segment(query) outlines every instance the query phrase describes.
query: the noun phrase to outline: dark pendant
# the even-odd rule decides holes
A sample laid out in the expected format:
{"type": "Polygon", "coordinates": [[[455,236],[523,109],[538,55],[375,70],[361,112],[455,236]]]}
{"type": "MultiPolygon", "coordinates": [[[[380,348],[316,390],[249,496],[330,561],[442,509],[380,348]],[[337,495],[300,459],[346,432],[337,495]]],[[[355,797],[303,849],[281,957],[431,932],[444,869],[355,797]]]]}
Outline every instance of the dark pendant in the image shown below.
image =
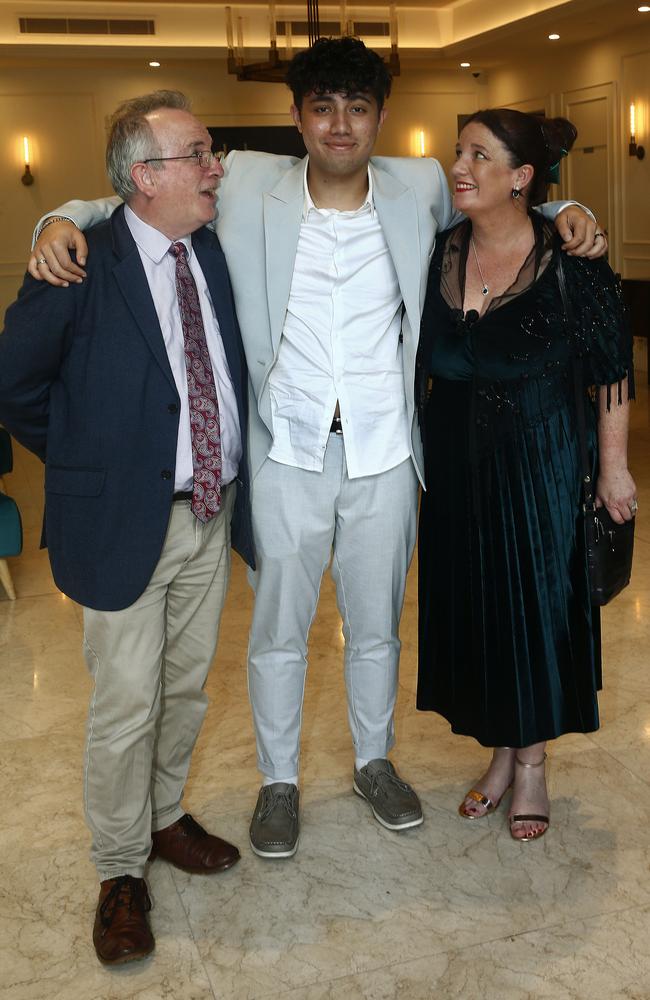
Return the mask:
{"type": "Polygon", "coordinates": [[[486,296],[489,294],[489,290],[487,286],[485,284],[482,289],[482,293],[485,297],[486,296]]]}

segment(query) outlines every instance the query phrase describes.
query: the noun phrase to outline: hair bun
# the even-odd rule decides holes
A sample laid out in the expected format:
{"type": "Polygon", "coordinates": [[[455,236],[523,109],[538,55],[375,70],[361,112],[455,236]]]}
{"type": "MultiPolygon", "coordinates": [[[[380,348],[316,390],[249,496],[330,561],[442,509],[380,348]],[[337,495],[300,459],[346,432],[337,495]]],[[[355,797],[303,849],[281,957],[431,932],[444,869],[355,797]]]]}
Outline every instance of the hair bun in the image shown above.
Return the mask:
{"type": "Polygon", "coordinates": [[[556,164],[561,158],[569,152],[574,144],[578,134],[575,125],[567,119],[560,117],[554,118],[539,118],[540,124],[548,152],[548,160],[549,166],[556,164]]]}

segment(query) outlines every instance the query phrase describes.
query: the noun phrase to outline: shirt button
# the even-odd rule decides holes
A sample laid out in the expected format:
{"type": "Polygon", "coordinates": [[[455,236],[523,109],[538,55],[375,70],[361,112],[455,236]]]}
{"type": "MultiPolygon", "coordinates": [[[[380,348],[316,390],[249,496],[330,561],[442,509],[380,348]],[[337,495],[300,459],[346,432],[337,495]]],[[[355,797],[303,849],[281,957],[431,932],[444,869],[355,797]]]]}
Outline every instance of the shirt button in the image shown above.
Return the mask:
{"type": "Polygon", "coordinates": [[[164,480],[170,480],[172,477],[172,472],[169,470],[165,469],[161,471],[161,478],[164,480]]]}
{"type": "Polygon", "coordinates": [[[178,411],[178,406],[176,403],[172,403],[168,405],[168,412],[171,414],[176,414],[178,411]]]}

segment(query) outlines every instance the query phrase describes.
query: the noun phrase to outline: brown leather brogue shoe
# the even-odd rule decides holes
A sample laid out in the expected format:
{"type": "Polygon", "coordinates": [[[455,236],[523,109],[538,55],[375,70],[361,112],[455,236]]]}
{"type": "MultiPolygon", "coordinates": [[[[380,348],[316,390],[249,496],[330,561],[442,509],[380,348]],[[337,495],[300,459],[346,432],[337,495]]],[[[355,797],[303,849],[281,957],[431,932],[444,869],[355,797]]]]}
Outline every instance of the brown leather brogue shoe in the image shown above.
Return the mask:
{"type": "Polygon", "coordinates": [[[158,856],[184,871],[194,874],[207,874],[223,871],[233,866],[241,858],[238,848],[217,837],[208,833],[193,818],[190,814],[185,814],[179,820],[162,830],[153,833],[150,860],[158,856]]]}
{"type": "Polygon", "coordinates": [[[143,958],[153,951],[155,944],[149,925],[147,915],[151,905],[145,880],[126,875],[100,882],[100,891],[93,932],[93,940],[98,959],[106,965],[122,964],[143,958]]]}

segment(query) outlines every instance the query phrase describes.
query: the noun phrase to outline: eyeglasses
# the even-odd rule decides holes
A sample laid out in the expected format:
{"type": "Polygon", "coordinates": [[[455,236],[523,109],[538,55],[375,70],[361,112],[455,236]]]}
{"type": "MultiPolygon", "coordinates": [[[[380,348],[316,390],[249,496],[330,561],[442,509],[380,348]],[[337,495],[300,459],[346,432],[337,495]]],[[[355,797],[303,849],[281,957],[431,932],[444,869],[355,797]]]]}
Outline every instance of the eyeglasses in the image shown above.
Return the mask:
{"type": "Polygon", "coordinates": [[[202,169],[206,169],[210,168],[215,160],[222,164],[226,154],[222,151],[215,152],[208,150],[201,150],[185,156],[159,157],[146,159],[140,162],[148,163],[153,162],[163,162],[173,160],[195,160],[196,164],[202,169]]]}

